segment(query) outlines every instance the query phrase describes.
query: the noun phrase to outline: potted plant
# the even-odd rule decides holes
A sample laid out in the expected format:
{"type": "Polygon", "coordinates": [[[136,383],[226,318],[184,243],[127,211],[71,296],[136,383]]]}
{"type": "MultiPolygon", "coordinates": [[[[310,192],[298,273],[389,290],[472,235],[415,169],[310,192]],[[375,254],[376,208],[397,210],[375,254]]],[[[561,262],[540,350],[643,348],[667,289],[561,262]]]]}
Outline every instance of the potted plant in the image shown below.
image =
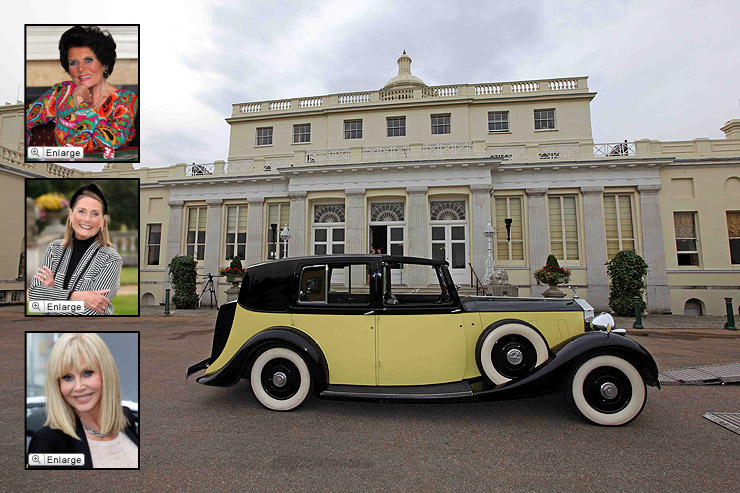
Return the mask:
{"type": "Polygon", "coordinates": [[[240,283],[243,279],[246,269],[243,268],[240,257],[237,255],[231,258],[232,259],[229,267],[219,269],[219,274],[226,277],[227,282],[232,283],[240,283]]]}
{"type": "Polygon", "coordinates": [[[566,283],[570,280],[571,271],[567,269],[560,267],[555,256],[550,254],[547,259],[546,264],[541,268],[535,271],[534,276],[539,284],[545,284],[549,285],[549,289],[544,292],[542,296],[549,297],[556,297],[560,298],[566,295],[556,287],[559,284],[566,283]]]}

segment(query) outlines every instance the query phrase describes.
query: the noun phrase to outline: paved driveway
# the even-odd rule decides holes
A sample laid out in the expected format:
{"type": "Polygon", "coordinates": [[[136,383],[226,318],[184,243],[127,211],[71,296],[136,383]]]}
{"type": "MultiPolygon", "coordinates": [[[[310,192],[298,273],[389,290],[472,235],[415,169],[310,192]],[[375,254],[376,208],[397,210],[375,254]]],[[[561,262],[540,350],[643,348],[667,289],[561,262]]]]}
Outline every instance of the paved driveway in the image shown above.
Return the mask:
{"type": "MultiPolygon", "coordinates": [[[[187,366],[209,355],[214,316],[117,318],[106,319],[105,327],[95,327],[93,319],[25,318],[4,311],[0,315],[0,394],[2,401],[0,428],[5,439],[0,455],[4,470],[0,476],[0,491],[63,489],[131,491],[201,490],[283,490],[338,491],[352,490],[545,491],[577,489],[683,491],[736,489],[740,479],[740,437],[701,417],[707,411],[740,412],[740,385],[649,389],[647,406],[640,417],[627,427],[607,429],[586,424],[572,413],[558,394],[517,401],[471,404],[410,404],[364,403],[313,400],[294,413],[267,412],[254,399],[245,380],[231,388],[212,388],[183,380],[187,366]],[[141,330],[141,471],[23,471],[24,330],[73,330],[83,326],[94,330],[141,330]]],[[[740,336],[725,330],[629,331],[654,354],[661,369],[694,365],[740,361],[740,336]]]]}

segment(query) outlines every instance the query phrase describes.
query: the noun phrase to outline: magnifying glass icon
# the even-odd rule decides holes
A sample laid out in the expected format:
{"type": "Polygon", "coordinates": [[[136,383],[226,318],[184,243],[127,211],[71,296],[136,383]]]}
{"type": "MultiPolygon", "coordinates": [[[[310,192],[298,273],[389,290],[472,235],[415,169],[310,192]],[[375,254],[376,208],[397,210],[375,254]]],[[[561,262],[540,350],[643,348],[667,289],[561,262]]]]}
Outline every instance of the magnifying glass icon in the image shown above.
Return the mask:
{"type": "Polygon", "coordinates": [[[41,463],[40,456],[37,454],[32,454],[31,457],[31,462],[36,464],[41,465],[41,463]]]}

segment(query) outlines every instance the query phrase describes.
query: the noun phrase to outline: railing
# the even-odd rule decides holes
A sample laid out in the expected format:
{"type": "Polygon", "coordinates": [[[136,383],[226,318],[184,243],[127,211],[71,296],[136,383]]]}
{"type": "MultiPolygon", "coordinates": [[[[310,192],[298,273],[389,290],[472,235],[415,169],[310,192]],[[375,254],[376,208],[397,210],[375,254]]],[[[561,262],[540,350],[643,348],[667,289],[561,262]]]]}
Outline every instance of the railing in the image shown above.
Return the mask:
{"type": "Polygon", "coordinates": [[[12,164],[18,164],[22,165],[24,162],[24,151],[18,151],[4,147],[0,147],[0,157],[3,161],[8,162],[12,164]]]}
{"type": "Polygon", "coordinates": [[[383,90],[379,92],[379,99],[382,101],[409,100],[413,99],[414,93],[413,89],[391,89],[389,90],[383,90]]]}
{"type": "Polygon", "coordinates": [[[254,171],[254,160],[246,160],[244,161],[232,161],[224,163],[224,173],[232,175],[241,173],[244,174],[254,171]]]}
{"type": "Polygon", "coordinates": [[[489,148],[492,157],[496,157],[505,160],[517,160],[526,159],[527,155],[526,146],[509,146],[507,147],[501,147],[489,148]]]}
{"type": "Polygon", "coordinates": [[[546,92],[574,91],[587,92],[587,77],[572,77],[563,79],[549,79],[541,80],[432,86],[416,88],[393,89],[324,95],[272,101],[240,103],[232,105],[232,115],[236,117],[240,116],[279,111],[297,111],[314,108],[325,108],[339,105],[373,103],[389,103],[427,100],[431,98],[500,98],[546,92]]]}
{"type": "Polygon", "coordinates": [[[209,175],[213,175],[215,167],[214,163],[200,164],[194,163],[186,166],[186,176],[194,176],[209,175]]]}
{"type": "Polygon", "coordinates": [[[362,161],[376,161],[389,160],[408,159],[410,152],[410,146],[406,145],[407,146],[396,146],[374,147],[363,147],[362,152],[362,161]]]}
{"type": "Polygon", "coordinates": [[[52,163],[47,163],[47,172],[52,176],[63,178],[68,178],[72,176],[72,170],[68,168],[52,163]]]}
{"type": "Polygon", "coordinates": [[[138,266],[138,231],[110,231],[110,240],[116,250],[122,258],[124,266],[138,266]]]}
{"type": "Polygon", "coordinates": [[[580,146],[575,144],[564,144],[560,145],[539,145],[539,158],[542,159],[554,160],[559,159],[575,159],[581,156],[580,146]]]}
{"type": "Polygon", "coordinates": [[[351,152],[349,148],[342,149],[334,149],[311,151],[306,152],[306,163],[340,162],[349,162],[351,157],[351,152]]]}
{"type": "Polygon", "coordinates": [[[474,283],[476,291],[476,295],[477,297],[482,290],[484,296],[487,295],[487,286],[481,282],[471,263],[468,263],[470,270],[471,274],[470,281],[471,287],[474,283]]]}
{"type": "Polygon", "coordinates": [[[341,104],[360,103],[371,102],[371,92],[366,92],[364,93],[358,93],[342,94],[338,95],[338,103],[341,104]]]}
{"type": "Polygon", "coordinates": [[[281,158],[277,158],[265,159],[263,170],[266,171],[271,171],[280,169],[280,168],[293,166],[294,162],[292,157],[283,157],[281,158]]]}
{"type": "Polygon", "coordinates": [[[458,86],[440,86],[438,87],[427,87],[422,89],[422,98],[435,97],[453,97],[458,95],[458,86]]]}
{"type": "Polygon", "coordinates": [[[451,156],[464,155],[468,155],[472,154],[472,143],[468,142],[461,143],[431,144],[424,144],[422,147],[422,155],[425,157],[431,157],[451,155],[451,156]]]}
{"type": "Polygon", "coordinates": [[[625,140],[623,143],[616,143],[594,144],[593,148],[594,150],[594,157],[604,157],[627,156],[635,156],[636,152],[634,142],[629,142],[625,140]]]}

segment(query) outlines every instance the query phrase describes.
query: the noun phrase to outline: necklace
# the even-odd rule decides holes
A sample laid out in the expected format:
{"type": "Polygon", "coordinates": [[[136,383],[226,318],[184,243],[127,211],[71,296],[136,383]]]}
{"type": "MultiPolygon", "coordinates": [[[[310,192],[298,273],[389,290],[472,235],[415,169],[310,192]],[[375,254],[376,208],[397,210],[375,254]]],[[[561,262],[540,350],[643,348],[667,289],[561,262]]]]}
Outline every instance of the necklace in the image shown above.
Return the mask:
{"type": "Polygon", "coordinates": [[[100,104],[103,99],[104,96],[107,89],[107,79],[105,79],[105,86],[98,101],[93,107],[93,109],[96,109],[100,104]]]}
{"type": "Polygon", "coordinates": [[[101,438],[103,438],[109,435],[110,434],[104,434],[101,432],[88,427],[86,425],[82,424],[83,428],[88,432],[97,436],[101,438]]]}

